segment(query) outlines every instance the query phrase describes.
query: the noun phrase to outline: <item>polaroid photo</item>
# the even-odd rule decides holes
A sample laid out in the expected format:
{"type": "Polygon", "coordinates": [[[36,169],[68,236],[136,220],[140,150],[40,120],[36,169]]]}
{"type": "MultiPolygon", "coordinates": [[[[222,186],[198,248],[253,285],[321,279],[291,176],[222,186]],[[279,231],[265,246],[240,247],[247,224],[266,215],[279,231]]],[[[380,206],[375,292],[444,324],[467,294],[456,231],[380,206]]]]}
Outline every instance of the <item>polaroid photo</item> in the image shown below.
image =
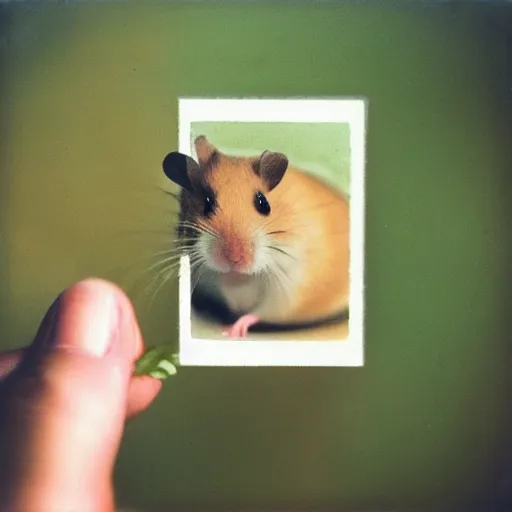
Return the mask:
{"type": "Polygon", "coordinates": [[[364,365],[364,285],[366,100],[356,98],[336,99],[235,99],[179,98],[179,149],[164,165],[167,176],[182,187],[182,204],[179,230],[186,249],[181,258],[179,277],[179,359],[182,366],[294,366],[351,367],[364,365]]]}

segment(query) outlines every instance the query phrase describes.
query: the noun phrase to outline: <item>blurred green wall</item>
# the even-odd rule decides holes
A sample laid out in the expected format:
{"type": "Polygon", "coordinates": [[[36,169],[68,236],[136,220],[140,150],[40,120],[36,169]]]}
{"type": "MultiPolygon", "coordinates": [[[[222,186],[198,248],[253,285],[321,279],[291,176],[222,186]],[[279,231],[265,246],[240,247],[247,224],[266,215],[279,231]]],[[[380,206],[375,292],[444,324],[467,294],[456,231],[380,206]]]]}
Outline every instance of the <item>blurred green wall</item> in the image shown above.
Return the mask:
{"type": "Polygon", "coordinates": [[[176,285],[171,282],[150,306],[144,289],[149,256],[169,243],[176,205],[156,187],[168,185],[160,168],[163,155],[177,148],[177,96],[366,96],[369,100],[367,190],[367,319],[366,366],[362,369],[186,369],[168,383],[152,409],[128,425],[115,475],[120,503],[147,507],[174,503],[329,504],[366,507],[400,503],[409,511],[414,503],[468,502],[495,493],[510,424],[509,327],[510,285],[510,128],[504,32],[486,23],[485,6],[439,6],[380,3],[219,3],[206,5],[141,2],[137,4],[2,5],[2,122],[0,192],[0,317],[3,348],[27,344],[48,304],[63,287],[84,276],[97,275],[115,280],[132,293],[148,344],[168,342],[177,334],[176,285]]]}

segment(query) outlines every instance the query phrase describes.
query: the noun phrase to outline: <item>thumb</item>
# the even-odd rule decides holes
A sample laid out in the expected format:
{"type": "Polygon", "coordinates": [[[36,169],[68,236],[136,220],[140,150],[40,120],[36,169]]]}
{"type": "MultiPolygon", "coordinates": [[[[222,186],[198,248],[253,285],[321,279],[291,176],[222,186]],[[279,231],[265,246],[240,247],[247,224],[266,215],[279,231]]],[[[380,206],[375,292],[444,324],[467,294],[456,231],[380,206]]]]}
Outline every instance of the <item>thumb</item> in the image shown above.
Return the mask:
{"type": "Polygon", "coordinates": [[[66,290],[50,308],[32,344],[24,353],[20,362],[0,386],[0,497],[8,491],[23,497],[24,503],[18,510],[32,510],[32,503],[38,503],[39,510],[74,510],[78,504],[81,510],[103,510],[113,507],[111,477],[124,426],[128,388],[135,358],[141,349],[142,341],[131,304],[126,296],[113,285],[96,279],[81,282],[66,290]]]}

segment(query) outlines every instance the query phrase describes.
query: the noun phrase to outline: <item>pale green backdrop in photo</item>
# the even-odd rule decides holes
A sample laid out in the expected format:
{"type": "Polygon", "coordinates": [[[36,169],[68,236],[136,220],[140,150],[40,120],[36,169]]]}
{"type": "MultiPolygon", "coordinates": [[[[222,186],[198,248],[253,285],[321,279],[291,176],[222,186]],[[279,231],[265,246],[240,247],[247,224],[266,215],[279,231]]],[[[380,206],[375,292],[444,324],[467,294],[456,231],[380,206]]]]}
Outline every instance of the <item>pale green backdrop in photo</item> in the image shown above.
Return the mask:
{"type": "Polygon", "coordinates": [[[350,193],[350,161],[351,157],[350,144],[350,126],[346,123],[303,123],[281,122],[262,123],[254,122],[192,122],[191,127],[191,144],[198,135],[204,135],[223,152],[230,154],[244,156],[256,156],[265,150],[283,152],[288,158],[291,166],[295,166],[302,170],[313,173],[346,193],[350,193]]]}
{"type": "Polygon", "coordinates": [[[172,188],[160,166],[167,152],[178,150],[178,97],[363,97],[369,99],[366,191],[365,366],[360,368],[185,368],[167,382],[152,408],[127,425],[114,477],[119,504],[155,510],[185,510],[185,505],[200,504],[206,509],[237,504],[247,508],[321,505],[330,510],[414,510],[416,504],[431,512],[455,502],[466,512],[474,502],[499,496],[507,466],[512,469],[511,275],[512,215],[511,42],[506,29],[507,11],[485,2],[202,2],[11,2],[0,6],[0,350],[28,344],[47,308],[64,286],[91,274],[112,279],[131,292],[147,344],[177,340],[177,281],[169,282],[151,305],[140,290],[148,283],[148,257],[171,244],[178,205],[157,187],[172,188]]]}

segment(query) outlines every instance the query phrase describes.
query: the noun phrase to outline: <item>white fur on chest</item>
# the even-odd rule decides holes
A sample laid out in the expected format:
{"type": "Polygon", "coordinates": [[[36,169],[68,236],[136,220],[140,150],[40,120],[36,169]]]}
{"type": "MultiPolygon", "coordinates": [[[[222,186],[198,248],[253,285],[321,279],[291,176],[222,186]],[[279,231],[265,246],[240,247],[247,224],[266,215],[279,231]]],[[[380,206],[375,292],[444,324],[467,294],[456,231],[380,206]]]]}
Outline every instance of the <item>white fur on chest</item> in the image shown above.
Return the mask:
{"type": "Polygon", "coordinates": [[[287,296],[281,287],[267,277],[258,276],[254,276],[239,283],[230,283],[222,282],[220,275],[212,272],[207,275],[203,274],[197,283],[197,291],[213,298],[217,297],[225,300],[232,311],[241,314],[248,313],[258,315],[263,322],[279,322],[288,308],[289,304],[287,296]]]}
{"type": "Polygon", "coordinates": [[[288,298],[282,288],[267,277],[255,276],[242,283],[228,284],[222,283],[221,288],[223,294],[231,308],[236,311],[241,311],[257,315],[264,322],[278,322],[289,307],[288,298]]]}
{"type": "Polygon", "coordinates": [[[220,278],[220,288],[231,309],[238,312],[254,313],[257,304],[265,294],[265,285],[260,279],[251,276],[250,278],[245,279],[241,282],[231,282],[227,283],[224,279],[220,278]]]}

